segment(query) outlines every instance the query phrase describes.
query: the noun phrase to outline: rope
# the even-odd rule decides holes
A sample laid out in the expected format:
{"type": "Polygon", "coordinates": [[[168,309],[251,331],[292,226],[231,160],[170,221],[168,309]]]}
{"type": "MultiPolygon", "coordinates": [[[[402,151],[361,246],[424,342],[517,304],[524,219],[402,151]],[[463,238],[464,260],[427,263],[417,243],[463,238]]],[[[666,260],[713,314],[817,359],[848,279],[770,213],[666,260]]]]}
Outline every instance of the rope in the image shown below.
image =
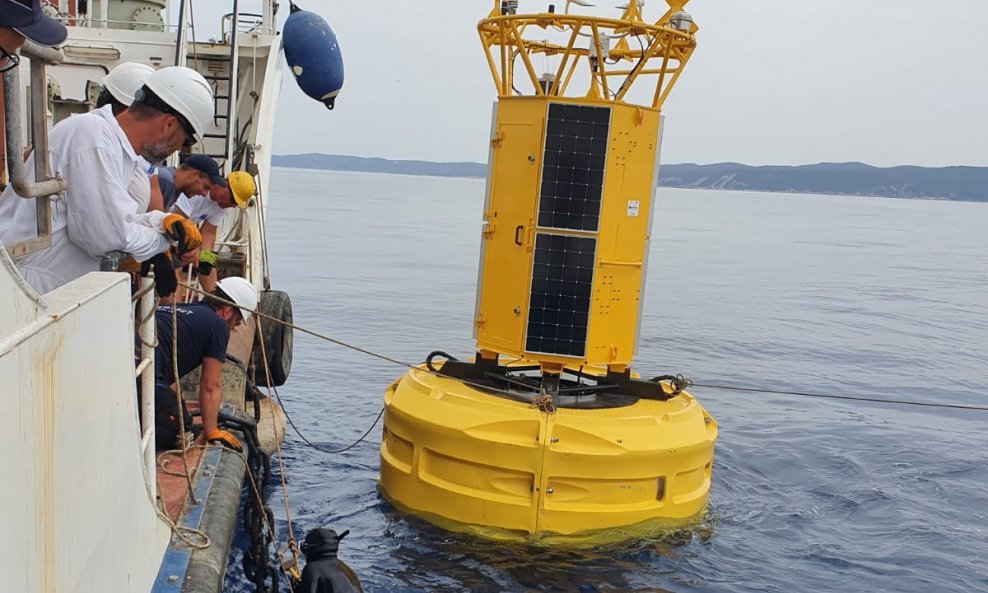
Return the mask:
{"type": "MultiPolygon", "coordinates": [[[[921,402],[862,396],[848,396],[807,392],[776,390],[748,387],[713,384],[693,383],[694,386],[707,388],[749,392],[810,397],[914,406],[921,407],[970,410],[977,411],[988,411],[988,407],[943,403],[921,402]]],[[[389,357],[297,325],[276,318],[256,310],[247,309],[234,302],[216,297],[201,290],[194,289],[199,293],[214,299],[219,302],[247,310],[260,317],[271,320],[319,339],[368,356],[410,369],[428,373],[442,377],[441,373],[389,357]]],[[[488,392],[511,396],[510,392],[467,380],[457,379],[462,383],[469,386],[480,388],[488,392]]],[[[678,387],[674,384],[670,386],[674,390],[678,387]]],[[[677,375],[677,381],[682,377],[677,375]]],[[[689,382],[688,378],[683,380],[689,382]]]]}
{"type": "Polygon", "coordinates": [[[175,386],[175,393],[177,404],[177,413],[179,424],[180,441],[182,450],[182,457],[188,488],[188,495],[194,504],[200,504],[195,495],[188,463],[187,451],[189,444],[186,434],[184,407],[184,402],[182,397],[181,378],[178,365],[178,352],[177,337],[178,333],[177,320],[177,305],[173,300],[171,309],[172,327],[172,362],[173,378],[175,386]]]}
{"type": "MultiPolygon", "coordinates": [[[[299,559],[299,553],[293,531],[286,480],[286,473],[283,461],[282,443],[283,439],[279,438],[277,422],[272,409],[272,425],[277,446],[278,460],[280,472],[280,477],[288,529],[288,547],[297,566],[299,559]]],[[[266,349],[261,319],[257,317],[255,324],[258,334],[267,385],[273,385],[266,349]]],[[[279,404],[282,404],[279,396],[279,404]]]]}
{"type": "Polygon", "coordinates": [[[754,393],[758,393],[841,400],[924,407],[981,411],[988,411],[988,407],[957,404],[911,401],[865,396],[853,396],[807,392],[778,390],[738,386],[731,386],[716,384],[693,383],[694,386],[706,388],[754,393]]]}
{"type": "Polygon", "coordinates": [[[321,452],[329,454],[340,454],[352,449],[362,442],[368,436],[378,423],[385,412],[385,408],[383,406],[371,425],[356,441],[345,447],[337,450],[325,449],[307,439],[301,432],[295,424],[286,410],[282,400],[278,394],[277,389],[273,389],[278,401],[278,402],[285,414],[286,418],[298,436],[310,447],[321,452]]]}
{"type": "MultiPolygon", "coordinates": [[[[202,530],[176,524],[168,515],[164,508],[164,504],[160,496],[156,499],[152,497],[150,489],[150,483],[145,479],[146,491],[148,498],[155,510],[157,517],[168,525],[174,536],[180,539],[183,543],[192,548],[199,549],[205,549],[211,546],[211,540],[202,530]],[[200,538],[197,542],[195,538],[200,538]]],[[[184,457],[184,451],[176,450],[162,452],[160,456],[182,453],[184,457]]],[[[162,470],[171,475],[178,475],[180,474],[168,471],[162,470]]],[[[158,491],[162,491],[159,486],[158,491]]]]}

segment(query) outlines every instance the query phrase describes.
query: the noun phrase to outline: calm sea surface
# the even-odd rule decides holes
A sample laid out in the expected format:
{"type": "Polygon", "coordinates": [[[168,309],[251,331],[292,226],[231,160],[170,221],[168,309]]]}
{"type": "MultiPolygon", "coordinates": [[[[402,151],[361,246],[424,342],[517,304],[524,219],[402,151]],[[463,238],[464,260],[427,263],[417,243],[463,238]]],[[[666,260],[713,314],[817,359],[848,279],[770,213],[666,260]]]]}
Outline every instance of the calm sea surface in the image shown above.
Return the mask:
{"type": "MultiPolygon", "coordinates": [[[[379,424],[365,442],[343,455],[330,456],[311,450],[290,432],[285,450],[292,519],[298,538],[315,525],[351,530],[340,555],[357,571],[367,592],[459,591],[810,592],[970,592],[988,590],[988,412],[942,410],[694,388],[693,392],[720,423],[708,517],[699,528],[673,537],[586,551],[550,550],[519,545],[500,545],[442,531],[395,511],[377,494],[379,424]]],[[[661,189],[658,200],[637,369],[646,375],[682,373],[698,382],[932,402],[988,405],[988,204],[889,199],[661,189]]],[[[274,286],[292,294],[297,324],[402,360],[418,363],[433,349],[469,356],[484,189],[483,181],[278,169],[274,170],[268,226],[274,286]]],[[[358,438],[379,414],[384,389],[403,369],[296,333],[294,368],[281,394],[291,416],[309,438],[327,448],[341,448],[358,438]]],[[[286,538],[287,522],[278,491],[271,494],[281,539],[286,538]]],[[[231,591],[248,591],[237,583],[243,534],[228,576],[231,591]]]]}

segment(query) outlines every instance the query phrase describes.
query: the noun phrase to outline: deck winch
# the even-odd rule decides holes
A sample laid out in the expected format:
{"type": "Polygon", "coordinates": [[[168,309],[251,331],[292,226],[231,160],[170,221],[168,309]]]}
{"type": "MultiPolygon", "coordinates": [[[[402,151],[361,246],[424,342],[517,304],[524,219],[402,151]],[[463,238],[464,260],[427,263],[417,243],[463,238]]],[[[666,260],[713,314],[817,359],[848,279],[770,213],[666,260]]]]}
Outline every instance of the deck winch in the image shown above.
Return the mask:
{"type": "Polygon", "coordinates": [[[606,530],[618,538],[634,525],[677,527],[701,514],[707,502],[717,424],[674,377],[639,378],[630,368],[637,344],[657,183],[662,104],[694,51],[696,27],[679,0],[667,0],[670,9],[653,23],[643,20],[641,3],[629,2],[619,18],[573,15],[556,13],[518,14],[516,3],[497,2],[478,28],[498,94],[492,130],[474,333],[478,352],[470,362],[437,352],[388,388],[381,456],[381,488],[396,506],[452,529],[469,529],[493,536],[569,535],[606,530]]]}

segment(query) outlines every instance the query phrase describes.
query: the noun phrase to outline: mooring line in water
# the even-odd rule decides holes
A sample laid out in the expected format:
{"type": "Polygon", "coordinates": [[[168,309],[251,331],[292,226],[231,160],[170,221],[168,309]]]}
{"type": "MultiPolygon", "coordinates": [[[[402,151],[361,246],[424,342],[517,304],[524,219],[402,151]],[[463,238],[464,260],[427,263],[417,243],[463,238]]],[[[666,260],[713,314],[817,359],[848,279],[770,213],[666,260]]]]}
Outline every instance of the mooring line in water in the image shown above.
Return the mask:
{"type": "Polygon", "coordinates": [[[286,418],[297,435],[310,447],[318,451],[328,454],[340,454],[352,449],[365,440],[365,439],[377,425],[383,415],[386,408],[382,407],[376,418],[368,429],[355,441],[349,445],[341,449],[335,450],[325,449],[314,443],[304,436],[291,418],[283,403],[282,399],[278,393],[277,388],[273,388],[276,398],[281,406],[286,418]]]}
{"type": "Polygon", "coordinates": [[[759,388],[700,383],[694,382],[694,386],[704,388],[746,392],[796,396],[839,400],[867,402],[887,404],[939,408],[981,411],[988,411],[988,407],[959,404],[928,402],[921,402],[862,396],[851,396],[831,394],[778,390],[759,388]]]}
{"type": "MultiPolygon", "coordinates": [[[[873,397],[843,395],[766,389],[762,388],[699,383],[690,381],[692,385],[697,387],[754,393],[760,393],[852,401],[856,401],[908,406],[976,411],[988,411],[988,406],[978,406],[958,404],[927,402],[920,402],[873,397]]],[[[255,310],[251,312],[264,319],[268,319],[320,339],[357,352],[407,368],[440,376],[439,373],[362,348],[279,319],[255,310]]],[[[232,301],[225,300],[195,288],[190,289],[196,292],[232,306],[244,308],[232,301]]],[[[508,393],[502,390],[464,380],[460,380],[465,384],[476,387],[480,387],[489,392],[508,393]]]]}

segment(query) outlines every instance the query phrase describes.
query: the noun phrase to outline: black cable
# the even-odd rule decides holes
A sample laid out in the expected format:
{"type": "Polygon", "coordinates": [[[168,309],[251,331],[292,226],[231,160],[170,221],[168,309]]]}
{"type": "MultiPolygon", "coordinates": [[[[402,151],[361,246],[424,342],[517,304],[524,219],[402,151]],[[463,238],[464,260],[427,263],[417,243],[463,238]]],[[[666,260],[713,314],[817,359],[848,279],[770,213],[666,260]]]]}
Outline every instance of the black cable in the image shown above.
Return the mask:
{"type": "MultiPolygon", "coordinates": [[[[341,450],[333,450],[325,449],[313,443],[303,435],[292,419],[279,394],[276,387],[271,388],[284,414],[286,419],[297,435],[301,439],[309,446],[319,451],[330,454],[338,454],[352,449],[366,438],[378,423],[385,410],[383,407],[372,424],[359,439],[341,450]]],[[[259,400],[259,396],[265,396],[260,391],[244,366],[237,358],[227,355],[227,360],[233,363],[240,370],[244,373],[248,385],[254,393],[255,405],[259,400]]]]}
{"type": "Polygon", "coordinates": [[[356,441],[344,448],[336,450],[325,449],[313,443],[304,436],[295,424],[284,405],[282,399],[278,393],[277,388],[272,388],[275,395],[284,413],[287,420],[297,435],[310,447],[321,452],[329,454],[339,454],[347,451],[355,447],[365,439],[375,427],[383,415],[386,408],[382,407],[379,413],[370,427],[356,441]]]}
{"type": "Polygon", "coordinates": [[[988,411],[988,407],[928,402],[918,402],[870,397],[852,396],[779,390],[745,387],[739,387],[713,384],[693,383],[694,386],[714,389],[782,395],[788,395],[829,399],[869,402],[877,403],[939,408],[971,410],[978,411],[988,411]]]}

